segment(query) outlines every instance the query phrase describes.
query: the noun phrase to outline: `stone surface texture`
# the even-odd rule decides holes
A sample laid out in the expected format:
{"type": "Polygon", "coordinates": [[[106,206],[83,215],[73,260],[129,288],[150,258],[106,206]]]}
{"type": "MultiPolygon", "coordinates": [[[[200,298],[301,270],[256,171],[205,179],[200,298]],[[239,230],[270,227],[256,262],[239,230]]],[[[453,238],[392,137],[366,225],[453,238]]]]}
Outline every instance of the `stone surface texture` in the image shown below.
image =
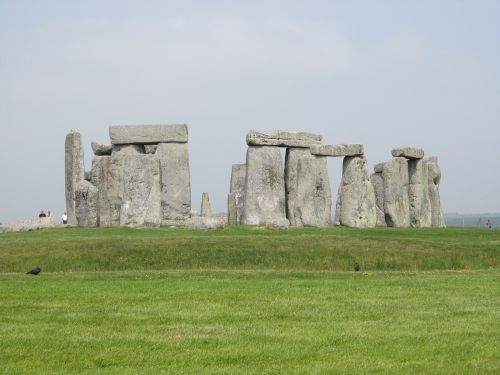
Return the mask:
{"type": "Polygon", "coordinates": [[[192,217],[186,220],[185,226],[190,229],[201,229],[205,230],[214,229],[220,229],[224,227],[227,221],[227,217],[201,217],[192,217]]]}
{"type": "Polygon", "coordinates": [[[149,154],[155,154],[158,146],[157,144],[147,144],[145,145],[144,146],[144,153],[149,154]]]}
{"type": "Polygon", "coordinates": [[[384,188],[384,209],[387,226],[394,227],[409,227],[410,225],[409,203],[408,188],[409,181],[408,172],[408,161],[403,157],[395,157],[385,163],[383,172],[384,188]]]}
{"type": "Polygon", "coordinates": [[[160,166],[159,161],[154,155],[129,155],[124,158],[123,177],[123,182],[124,192],[122,202],[120,209],[120,226],[143,227],[155,227],[160,226],[161,222],[160,189],[160,166]]]}
{"type": "Polygon", "coordinates": [[[266,225],[272,223],[280,223],[287,220],[285,214],[285,187],[283,161],[279,148],[266,146],[250,146],[247,151],[244,207],[242,219],[242,224],[259,225],[266,225]]]}
{"type": "Polygon", "coordinates": [[[370,177],[371,182],[374,189],[376,206],[376,226],[386,226],[384,208],[384,186],[383,177],[381,172],[377,173],[373,173],[370,177]]]}
{"type": "Polygon", "coordinates": [[[91,144],[92,149],[94,153],[94,155],[99,156],[111,155],[112,149],[113,151],[113,146],[114,145],[96,141],[92,141],[91,144]]]}
{"type": "Polygon", "coordinates": [[[98,217],[99,213],[98,208],[98,188],[88,181],[84,180],[76,184],[75,195],[75,202],[76,218],[78,226],[83,227],[96,227],[98,224],[98,217]]]}
{"type": "Polygon", "coordinates": [[[230,186],[230,192],[228,196],[228,220],[230,225],[241,224],[243,212],[246,171],[246,164],[233,164],[232,168],[230,186]]]}
{"type": "Polygon", "coordinates": [[[246,137],[247,145],[252,146],[269,146],[292,147],[300,147],[309,148],[311,145],[320,144],[323,136],[305,132],[277,131],[265,131],[251,130],[246,137]]]}
{"type": "Polygon", "coordinates": [[[212,217],[212,211],[209,198],[209,194],[207,192],[203,192],[202,194],[201,207],[201,216],[204,217],[212,217]]]}
{"type": "Polygon", "coordinates": [[[383,170],[385,163],[377,163],[379,164],[375,164],[374,168],[374,172],[377,173],[382,173],[383,171],[383,170]]]}
{"type": "Polygon", "coordinates": [[[359,156],[364,154],[364,146],[361,144],[332,144],[330,145],[311,145],[310,150],[311,154],[321,156],[341,157],[344,156],[359,156]]]}
{"type": "Polygon", "coordinates": [[[331,192],[326,157],[311,155],[308,149],[300,148],[288,148],[286,153],[285,168],[286,208],[286,214],[291,226],[310,226],[325,227],[331,225],[331,192]]]}
{"type": "Polygon", "coordinates": [[[421,228],[422,227],[431,227],[431,204],[429,196],[428,181],[428,165],[421,159],[410,159],[408,161],[409,189],[408,187],[409,195],[409,203],[410,223],[411,227],[421,228]]]}
{"type": "Polygon", "coordinates": [[[348,156],[344,158],[342,178],[340,188],[338,208],[338,220],[341,225],[349,227],[361,227],[359,228],[374,227],[376,224],[376,206],[374,189],[371,182],[368,170],[366,158],[361,156],[348,156]]]}
{"type": "Polygon", "coordinates": [[[51,228],[56,227],[53,220],[53,217],[47,217],[43,218],[27,219],[22,219],[8,222],[0,225],[0,233],[7,232],[20,232],[29,231],[47,228],[51,228]]]}
{"type": "Polygon", "coordinates": [[[438,161],[438,158],[434,156],[423,159],[428,169],[428,185],[429,197],[431,208],[431,227],[445,227],[445,223],[442,211],[440,199],[439,188],[440,183],[441,179],[441,172],[438,161]]]}
{"type": "Polygon", "coordinates": [[[68,224],[75,225],[77,224],[75,202],[75,190],[78,183],[84,180],[84,175],[85,171],[84,166],[84,152],[81,135],[77,132],[72,130],[71,132],[66,135],[65,144],[65,187],[66,211],[68,218],[68,224]]]}
{"type": "Polygon", "coordinates": [[[161,179],[161,193],[162,225],[183,225],[186,219],[190,218],[191,206],[191,194],[190,179],[189,162],[188,143],[160,143],[155,154],[160,161],[161,179]]]}
{"type": "Polygon", "coordinates": [[[178,143],[186,143],[188,140],[188,132],[187,125],[183,124],[177,124],[173,125],[127,125],[109,126],[109,132],[111,143],[115,145],[120,144],[144,144],[167,143],[171,142],[178,143]]]}
{"type": "Polygon", "coordinates": [[[123,155],[121,156],[130,155],[137,155],[144,154],[144,146],[142,145],[129,144],[123,145],[114,145],[112,151],[111,155],[123,155]]]}
{"type": "Polygon", "coordinates": [[[396,146],[391,152],[392,156],[395,157],[403,157],[411,159],[422,159],[424,156],[424,150],[420,148],[417,148],[409,146],[396,146]]]}

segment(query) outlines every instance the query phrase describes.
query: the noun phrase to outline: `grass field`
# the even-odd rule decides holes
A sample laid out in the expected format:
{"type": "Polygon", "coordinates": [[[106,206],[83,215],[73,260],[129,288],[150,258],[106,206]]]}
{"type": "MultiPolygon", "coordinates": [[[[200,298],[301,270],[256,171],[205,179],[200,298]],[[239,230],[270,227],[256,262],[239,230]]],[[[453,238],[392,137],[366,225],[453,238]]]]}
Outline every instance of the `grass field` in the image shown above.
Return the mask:
{"type": "Polygon", "coordinates": [[[399,230],[382,228],[363,230],[339,228],[278,231],[252,228],[233,228],[212,232],[202,232],[171,228],[143,230],[123,229],[67,229],[0,234],[0,374],[40,373],[106,374],[205,373],[399,374],[500,374],[500,353],[497,348],[500,337],[500,231],[480,229],[399,230]],[[20,273],[39,263],[44,271],[38,277],[20,273]],[[350,272],[355,261],[362,263],[363,273],[350,272]]]}

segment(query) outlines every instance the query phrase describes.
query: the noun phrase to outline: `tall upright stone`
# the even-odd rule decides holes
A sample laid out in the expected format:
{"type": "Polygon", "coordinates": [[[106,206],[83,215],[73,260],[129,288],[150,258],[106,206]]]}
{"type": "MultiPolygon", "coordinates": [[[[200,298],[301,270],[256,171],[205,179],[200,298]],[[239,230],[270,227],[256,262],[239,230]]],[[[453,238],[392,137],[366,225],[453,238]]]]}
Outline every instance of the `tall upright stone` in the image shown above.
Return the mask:
{"type": "Polygon", "coordinates": [[[84,166],[84,151],[80,133],[73,130],[66,135],[65,144],[65,186],[66,208],[68,219],[68,224],[77,225],[76,215],[75,198],[75,192],[77,184],[84,180],[84,175],[85,171],[84,166]]]}
{"type": "Polygon", "coordinates": [[[425,158],[424,161],[428,168],[428,186],[429,198],[431,206],[431,227],[445,227],[445,223],[442,211],[440,199],[439,188],[441,177],[441,171],[438,162],[438,158],[434,156],[430,156],[432,157],[425,158]]]}
{"type": "Polygon", "coordinates": [[[409,227],[410,225],[409,203],[408,188],[409,181],[408,172],[408,163],[405,157],[394,157],[385,163],[383,168],[384,192],[384,209],[387,226],[394,227],[409,227]]]}
{"type": "Polygon", "coordinates": [[[247,151],[244,209],[242,220],[242,224],[259,225],[271,224],[281,226],[285,226],[289,223],[285,215],[285,191],[284,172],[282,156],[278,147],[266,146],[250,146],[247,151]]]}
{"type": "Polygon", "coordinates": [[[98,188],[88,181],[82,180],[76,185],[75,194],[75,213],[78,226],[83,227],[96,227],[98,224],[98,188]]]}
{"type": "Polygon", "coordinates": [[[241,224],[243,212],[246,171],[246,164],[233,164],[232,168],[230,186],[230,191],[228,197],[228,224],[233,225],[241,224]]]}
{"type": "Polygon", "coordinates": [[[204,217],[212,217],[212,212],[210,203],[209,196],[207,192],[203,192],[202,194],[201,207],[201,216],[204,217]]]}
{"type": "Polygon", "coordinates": [[[331,219],[331,192],[328,174],[326,157],[322,156],[315,156],[310,153],[308,149],[300,148],[287,148],[285,163],[286,212],[287,217],[291,226],[312,226],[325,227],[330,225],[331,219]]]}
{"type": "Polygon", "coordinates": [[[123,187],[124,192],[122,202],[120,209],[120,226],[145,227],[157,227],[161,225],[160,185],[160,167],[159,160],[153,155],[129,155],[124,158],[123,171],[123,187]]]}
{"type": "Polygon", "coordinates": [[[190,179],[189,162],[188,143],[159,143],[155,155],[160,159],[161,181],[161,193],[162,225],[183,225],[190,216],[191,208],[191,194],[190,179]]]}
{"type": "Polygon", "coordinates": [[[343,168],[342,179],[339,196],[338,212],[338,220],[341,225],[349,227],[374,227],[376,224],[376,210],[375,195],[368,171],[366,158],[363,156],[345,156],[343,163],[343,168]]]}
{"type": "Polygon", "coordinates": [[[431,227],[431,204],[429,196],[428,181],[428,167],[422,159],[409,159],[408,164],[409,186],[408,190],[409,194],[409,205],[410,223],[411,227],[431,227]]]}
{"type": "Polygon", "coordinates": [[[384,184],[383,179],[382,172],[376,172],[371,175],[370,178],[372,185],[374,189],[376,206],[376,222],[377,226],[386,226],[384,208],[384,184]]]}

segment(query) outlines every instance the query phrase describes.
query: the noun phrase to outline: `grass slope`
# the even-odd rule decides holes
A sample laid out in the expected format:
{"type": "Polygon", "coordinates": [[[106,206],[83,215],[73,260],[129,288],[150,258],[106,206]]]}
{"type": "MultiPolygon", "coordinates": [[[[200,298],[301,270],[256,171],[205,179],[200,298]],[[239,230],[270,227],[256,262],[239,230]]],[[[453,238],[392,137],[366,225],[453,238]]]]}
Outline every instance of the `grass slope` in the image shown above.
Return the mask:
{"type": "Polygon", "coordinates": [[[365,229],[331,228],[322,229],[318,228],[291,229],[283,231],[239,226],[217,231],[193,231],[182,228],[135,229],[125,228],[66,228],[20,233],[0,233],[0,272],[20,272],[40,263],[44,271],[100,271],[125,270],[217,269],[330,270],[351,270],[355,262],[360,262],[365,270],[432,270],[500,268],[500,230],[461,228],[431,229],[403,229],[383,228],[365,229]]]}
{"type": "Polygon", "coordinates": [[[0,373],[75,374],[137,374],[178,373],[201,374],[221,373],[232,374],[320,374],[500,374],[500,355],[496,345],[500,340],[500,286],[498,269],[489,271],[377,272],[370,273],[253,271],[180,271],[73,273],[46,273],[37,277],[15,274],[0,274],[0,373]]]}

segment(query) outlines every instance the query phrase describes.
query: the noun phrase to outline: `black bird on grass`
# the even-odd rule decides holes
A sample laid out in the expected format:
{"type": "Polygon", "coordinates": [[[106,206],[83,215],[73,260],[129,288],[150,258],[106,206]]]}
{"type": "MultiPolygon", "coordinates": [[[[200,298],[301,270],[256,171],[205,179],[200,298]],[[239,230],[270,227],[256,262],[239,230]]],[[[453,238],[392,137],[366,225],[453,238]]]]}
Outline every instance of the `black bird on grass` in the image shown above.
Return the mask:
{"type": "Polygon", "coordinates": [[[359,272],[361,269],[361,265],[360,267],[359,263],[355,263],[354,268],[355,272],[359,272]]]}
{"type": "Polygon", "coordinates": [[[38,266],[35,267],[35,268],[25,273],[28,274],[37,275],[41,272],[41,268],[38,266]]]}

